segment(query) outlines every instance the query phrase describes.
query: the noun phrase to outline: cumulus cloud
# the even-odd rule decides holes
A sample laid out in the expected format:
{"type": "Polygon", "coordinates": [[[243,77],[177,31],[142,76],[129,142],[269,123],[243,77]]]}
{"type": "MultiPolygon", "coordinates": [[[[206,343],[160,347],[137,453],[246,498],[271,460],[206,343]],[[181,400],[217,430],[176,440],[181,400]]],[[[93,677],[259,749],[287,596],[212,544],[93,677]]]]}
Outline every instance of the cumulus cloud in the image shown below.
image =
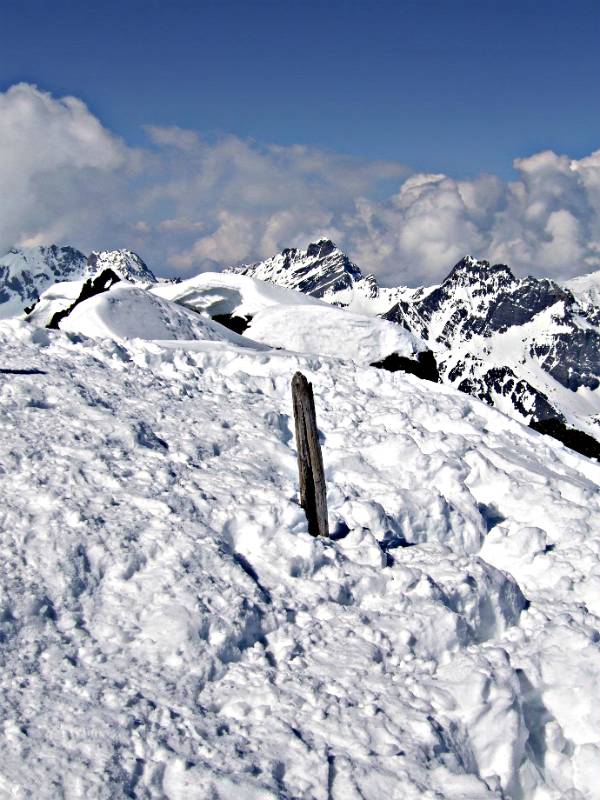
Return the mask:
{"type": "Polygon", "coordinates": [[[5,249],[13,245],[43,243],[77,235],[81,240],[83,231],[89,230],[90,235],[101,233],[104,221],[103,200],[111,196],[116,204],[124,193],[124,176],[133,169],[137,159],[136,153],[105,128],[80,99],[68,96],[59,100],[31,85],[18,83],[0,95],[0,183],[2,190],[0,201],[0,248],[5,249]]]}
{"type": "Polygon", "coordinates": [[[85,248],[134,247],[159,273],[182,274],[264,258],[287,246],[302,246],[324,235],[336,241],[366,271],[373,271],[384,284],[429,283],[440,280],[464,253],[507,263],[516,271],[563,278],[600,268],[600,150],[578,161],[547,151],[514,160],[515,179],[507,182],[489,174],[461,181],[442,174],[413,174],[401,163],[351,158],[301,145],[282,147],[226,136],[207,141],[199,132],[172,127],[147,126],[148,145],[143,150],[132,148],[104,127],[80,99],[69,97],[58,99],[32,85],[19,84],[0,94],[0,182],[4,189],[0,202],[0,247],[57,241],[85,248]]]}

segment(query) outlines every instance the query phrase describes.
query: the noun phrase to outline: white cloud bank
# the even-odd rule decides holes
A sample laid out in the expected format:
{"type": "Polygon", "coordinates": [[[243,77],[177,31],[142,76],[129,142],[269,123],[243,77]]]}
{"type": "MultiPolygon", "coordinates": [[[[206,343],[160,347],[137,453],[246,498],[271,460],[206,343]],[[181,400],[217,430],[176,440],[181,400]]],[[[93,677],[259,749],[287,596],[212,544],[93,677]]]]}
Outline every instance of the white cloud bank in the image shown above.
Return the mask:
{"type": "Polygon", "coordinates": [[[358,160],[299,145],[287,147],[257,144],[231,135],[208,143],[196,131],[148,126],[149,146],[144,150],[131,148],[101,124],[81,100],[71,97],[57,99],[29,84],[17,84],[0,95],[0,249],[32,243],[68,242],[83,248],[129,246],[138,250],[158,272],[187,273],[269,256],[286,246],[302,246],[322,235],[335,239],[365,271],[374,271],[383,283],[431,283],[443,277],[456,260],[466,253],[509,264],[515,271],[563,278],[600,268],[600,150],[579,161],[547,151],[514,161],[516,179],[508,183],[488,174],[464,182],[439,174],[413,174],[401,163],[358,160]]]}

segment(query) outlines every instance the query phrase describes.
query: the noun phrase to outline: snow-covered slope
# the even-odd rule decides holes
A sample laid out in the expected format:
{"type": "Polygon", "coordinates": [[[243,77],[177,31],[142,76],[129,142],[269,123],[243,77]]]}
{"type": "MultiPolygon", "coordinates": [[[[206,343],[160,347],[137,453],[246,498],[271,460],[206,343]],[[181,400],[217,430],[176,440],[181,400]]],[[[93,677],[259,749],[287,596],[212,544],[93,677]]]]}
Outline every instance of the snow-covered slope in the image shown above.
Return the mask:
{"type": "Polygon", "coordinates": [[[596,770],[600,757],[600,466],[450,387],[326,358],[242,350],[225,341],[198,352],[195,342],[92,339],[14,321],[0,323],[1,470],[0,675],[0,794],[20,798],[306,799],[591,800],[600,797],[596,770]],[[298,368],[313,382],[327,479],[332,540],[313,540],[299,505],[290,380],[298,368]]]}
{"type": "Polygon", "coordinates": [[[415,296],[411,303],[396,306],[383,316],[394,320],[423,337],[437,354],[443,379],[461,389],[528,421],[557,418],[600,439],[600,330],[592,312],[579,305],[571,293],[550,280],[533,278],[517,279],[505,265],[494,265],[467,257],[456,265],[444,282],[429,293],[415,296]]]}
{"type": "Polygon", "coordinates": [[[321,354],[368,364],[395,353],[410,358],[424,349],[423,343],[401,327],[373,316],[360,315],[333,307],[312,297],[241,274],[221,273],[205,273],[178,284],[154,286],[152,292],[198,312],[218,319],[222,316],[238,318],[248,324],[245,335],[271,346],[303,353],[321,354]]]}
{"type": "Polygon", "coordinates": [[[427,343],[437,356],[441,379],[527,422],[554,419],[600,440],[600,313],[597,274],[575,279],[562,287],[550,280],[533,278],[517,279],[506,265],[493,265],[467,256],[458,263],[440,285],[416,289],[379,287],[373,276],[364,277],[358,266],[328,240],[309,245],[306,251],[286,250],[272,259],[238,269],[248,275],[305,292],[364,315],[378,315],[405,328],[427,343]]]}
{"type": "Polygon", "coordinates": [[[161,340],[180,340],[227,341],[243,346],[261,347],[257,343],[251,342],[213,321],[188,310],[173,302],[156,296],[142,288],[122,282],[105,292],[82,302],[60,323],[61,330],[95,338],[161,340]]]}
{"type": "Polygon", "coordinates": [[[576,298],[583,307],[588,307],[593,306],[596,310],[600,309],[600,270],[592,273],[574,278],[566,282],[564,285],[576,298]]]}

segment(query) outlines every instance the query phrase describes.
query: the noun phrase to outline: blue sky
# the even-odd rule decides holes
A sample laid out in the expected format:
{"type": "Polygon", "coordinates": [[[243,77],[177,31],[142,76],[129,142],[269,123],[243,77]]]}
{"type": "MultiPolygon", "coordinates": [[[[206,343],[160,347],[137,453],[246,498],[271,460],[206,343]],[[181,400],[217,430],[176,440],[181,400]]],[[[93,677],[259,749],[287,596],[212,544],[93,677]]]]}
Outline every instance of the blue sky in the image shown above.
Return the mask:
{"type": "Polygon", "coordinates": [[[0,187],[0,247],[69,243],[82,249],[128,247],[137,250],[158,273],[184,275],[267,257],[287,246],[303,246],[321,236],[333,238],[365,271],[372,271],[386,284],[437,282],[464,253],[509,264],[515,271],[564,278],[600,268],[600,0],[418,0],[242,1],[77,0],[0,0],[0,187]]]}
{"type": "Polygon", "coordinates": [[[600,5],[597,0],[502,0],[396,0],[305,2],[272,0],[204,2],[135,0],[95,2],[3,0],[0,12],[2,34],[0,86],[28,80],[59,95],[73,94],[85,100],[106,125],[133,143],[142,141],[142,124],[181,125],[214,137],[227,132],[279,144],[301,143],[365,157],[398,160],[418,170],[444,171],[456,177],[487,171],[509,177],[513,158],[549,148],[578,157],[593,150],[600,139],[600,5]]]}

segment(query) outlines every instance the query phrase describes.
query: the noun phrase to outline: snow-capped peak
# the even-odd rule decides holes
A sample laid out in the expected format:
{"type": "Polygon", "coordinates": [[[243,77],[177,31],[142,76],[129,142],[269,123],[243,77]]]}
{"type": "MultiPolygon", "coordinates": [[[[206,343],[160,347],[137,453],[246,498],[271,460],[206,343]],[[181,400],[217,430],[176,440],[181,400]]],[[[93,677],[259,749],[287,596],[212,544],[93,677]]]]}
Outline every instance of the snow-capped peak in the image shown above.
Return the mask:
{"type": "Polygon", "coordinates": [[[121,278],[134,282],[153,283],[157,281],[156,277],[139,255],[128,249],[109,251],[94,251],[88,256],[87,263],[90,273],[97,274],[108,268],[116,272],[121,278]]]}
{"type": "Polygon", "coordinates": [[[286,288],[294,289],[310,295],[328,300],[337,300],[337,294],[350,288],[363,278],[361,270],[330,239],[321,239],[316,242],[310,243],[306,249],[287,248],[275,256],[264,261],[233,268],[228,271],[270,281],[286,288]]]}

